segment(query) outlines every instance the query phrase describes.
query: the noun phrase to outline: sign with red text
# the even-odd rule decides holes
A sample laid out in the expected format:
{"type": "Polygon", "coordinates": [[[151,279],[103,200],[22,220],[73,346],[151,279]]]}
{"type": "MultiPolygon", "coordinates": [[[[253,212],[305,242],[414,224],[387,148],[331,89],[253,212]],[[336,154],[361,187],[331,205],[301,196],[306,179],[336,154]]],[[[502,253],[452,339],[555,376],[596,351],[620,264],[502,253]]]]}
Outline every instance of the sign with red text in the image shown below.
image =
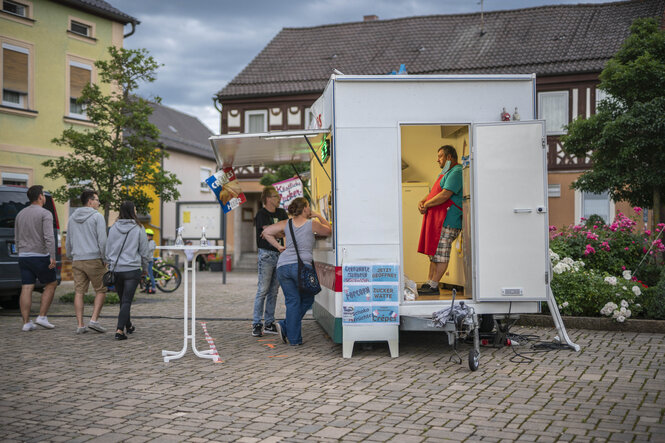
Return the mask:
{"type": "Polygon", "coordinates": [[[285,180],[272,184],[280,195],[281,199],[280,206],[281,207],[286,209],[292,201],[296,198],[304,196],[303,186],[301,180],[296,177],[289,179],[285,180]]]}

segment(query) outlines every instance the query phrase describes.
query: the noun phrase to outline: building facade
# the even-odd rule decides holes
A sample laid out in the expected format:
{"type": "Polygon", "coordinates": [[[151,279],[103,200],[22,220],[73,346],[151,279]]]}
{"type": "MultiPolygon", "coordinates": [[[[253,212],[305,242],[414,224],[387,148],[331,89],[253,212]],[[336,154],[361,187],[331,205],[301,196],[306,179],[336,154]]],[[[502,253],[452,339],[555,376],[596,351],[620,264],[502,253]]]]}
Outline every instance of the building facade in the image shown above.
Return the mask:
{"type": "MultiPolygon", "coordinates": [[[[2,49],[0,56],[0,84],[3,94],[0,110],[0,183],[25,186],[42,183],[48,191],[63,184],[45,178],[48,169],[41,165],[47,159],[67,155],[68,148],[54,145],[50,140],[61,135],[64,129],[71,126],[83,129],[91,127],[91,123],[87,120],[84,107],[76,102],[84,86],[89,82],[98,83],[95,61],[108,58],[107,48],[111,46],[122,47],[126,24],[132,25],[130,35],[139,21],[100,0],[69,0],[65,1],[39,0],[3,0],[0,15],[0,42],[2,49]]],[[[66,227],[70,210],[69,204],[56,203],[61,225],[66,227]]],[[[109,86],[102,84],[102,88],[108,93],[109,86]]]]}
{"type": "MultiPolygon", "coordinates": [[[[301,28],[284,28],[251,63],[216,95],[222,106],[221,133],[255,132],[304,128],[308,126],[309,108],[322,92],[334,69],[346,74],[370,75],[387,74],[404,64],[409,74],[536,74],[537,118],[546,120],[548,152],[549,212],[550,224],[562,227],[595,213],[610,221],[618,211],[625,211],[630,207],[625,203],[613,203],[606,194],[583,193],[570,188],[570,184],[591,166],[587,158],[571,158],[562,151],[560,139],[568,122],[594,114],[597,102],[602,98],[598,77],[605,64],[617,51],[629,33],[630,24],[637,18],[654,17],[665,24],[665,0],[631,0],[602,4],[560,5],[472,14],[438,15],[378,21],[377,16],[367,16],[360,22],[301,28]]],[[[504,110],[497,109],[497,122],[504,110]]]]}

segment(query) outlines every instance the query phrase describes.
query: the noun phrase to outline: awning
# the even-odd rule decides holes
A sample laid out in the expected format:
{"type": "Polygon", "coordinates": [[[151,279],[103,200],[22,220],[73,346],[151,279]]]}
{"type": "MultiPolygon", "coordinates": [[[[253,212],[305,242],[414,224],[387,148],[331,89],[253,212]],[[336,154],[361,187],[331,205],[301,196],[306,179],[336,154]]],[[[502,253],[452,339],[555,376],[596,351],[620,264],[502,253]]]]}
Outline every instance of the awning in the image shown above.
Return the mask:
{"type": "Polygon", "coordinates": [[[219,166],[232,166],[236,167],[285,164],[310,161],[312,153],[305,136],[316,150],[320,144],[322,134],[327,134],[330,130],[316,129],[312,130],[278,131],[263,133],[239,134],[227,134],[209,137],[217,162],[219,166]]]}

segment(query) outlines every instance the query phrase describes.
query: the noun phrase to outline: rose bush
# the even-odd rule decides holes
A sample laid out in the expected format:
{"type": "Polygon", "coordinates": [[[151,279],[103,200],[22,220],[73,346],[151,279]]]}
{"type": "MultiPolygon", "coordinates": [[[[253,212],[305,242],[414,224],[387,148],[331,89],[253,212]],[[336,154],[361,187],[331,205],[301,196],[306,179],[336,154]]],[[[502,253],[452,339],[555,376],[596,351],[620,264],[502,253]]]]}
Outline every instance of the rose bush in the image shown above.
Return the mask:
{"type": "Polygon", "coordinates": [[[560,312],[564,315],[589,316],[607,315],[622,323],[628,318],[635,315],[641,311],[641,306],[638,301],[642,292],[640,284],[631,280],[632,276],[627,279],[603,273],[593,269],[586,269],[586,263],[581,260],[576,261],[568,257],[561,258],[558,254],[550,250],[550,258],[552,262],[553,277],[551,283],[552,290],[557,301],[560,312]]]}
{"type": "MultiPolygon", "coordinates": [[[[659,224],[654,231],[638,232],[635,228],[638,221],[619,213],[613,223],[606,225],[600,217],[592,216],[582,224],[569,226],[559,231],[556,227],[550,227],[550,255],[553,273],[551,286],[563,315],[608,316],[620,322],[638,315],[646,318],[665,319],[665,267],[663,261],[665,246],[663,239],[664,224],[659,224]]],[[[641,213],[641,208],[633,208],[636,216],[641,213]]]]}
{"type": "MultiPolygon", "coordinates": [[[[550,248],[561,257],[569,257],[574,260],[583,260],[587,268],[611,275],[621,275],[624,270],[637,270],[634,280],[649,286],[656,285],[660,279],[665,249],[661,231],[665,228],[665,224],[659,224],[654,231],[637,232],[635,228],[637,224],[635,220],[619,212],[613,223],[607,226],[599,216],[593,216],[582,224],[568,226],[559,231],[554,227],[550,227],[550,248]]],[[[641,208],[633,208],[636,215],[641,212],[641,208]]]]}

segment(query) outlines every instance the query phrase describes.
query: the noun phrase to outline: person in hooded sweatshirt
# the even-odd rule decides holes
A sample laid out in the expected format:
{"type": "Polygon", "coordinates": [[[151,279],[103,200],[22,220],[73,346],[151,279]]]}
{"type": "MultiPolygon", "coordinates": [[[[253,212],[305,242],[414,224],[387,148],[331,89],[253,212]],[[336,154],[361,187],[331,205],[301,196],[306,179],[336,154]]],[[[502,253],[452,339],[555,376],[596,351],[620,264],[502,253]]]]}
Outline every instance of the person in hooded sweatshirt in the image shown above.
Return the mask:
{"type": "Polygon", "coordinates": [[[107,289],[102,280],[106,267],[104,261],[107,237],[105,219],[98,211],[100,204],[97,192],[90,190],[84,190],[79,198],[84,206],[75,210],[68,222],[66,242],[66,249],[67,257],[73,260],[72,267],[75,287],[74,306],[78,325],[76,334],[86,333],[89,329],[102,333],[107,331],[99,324],[98,319],[105,300],[107,289]],[[83,298],[88,289],[91,283],[95,292],[95,297],[92,316],[86,328],[83,323],[84,302],[83,298]]]}
{"type": "Polygon", "coordinates": [[[120,301],[120,306],[115,337],[116,340],[127,340],[126,333],[130,334],[136,331],[130,320],[131,304],[141,278],[147,275],[148,264],[151,259],[147,236],[143,227],[137,219],[134,203],[130,201],[124,201],[120,206],[118,220],[110,228],[106,245],[106,259],[109,270],[114,271],[117,276],[115,285],[120,301]]]}

